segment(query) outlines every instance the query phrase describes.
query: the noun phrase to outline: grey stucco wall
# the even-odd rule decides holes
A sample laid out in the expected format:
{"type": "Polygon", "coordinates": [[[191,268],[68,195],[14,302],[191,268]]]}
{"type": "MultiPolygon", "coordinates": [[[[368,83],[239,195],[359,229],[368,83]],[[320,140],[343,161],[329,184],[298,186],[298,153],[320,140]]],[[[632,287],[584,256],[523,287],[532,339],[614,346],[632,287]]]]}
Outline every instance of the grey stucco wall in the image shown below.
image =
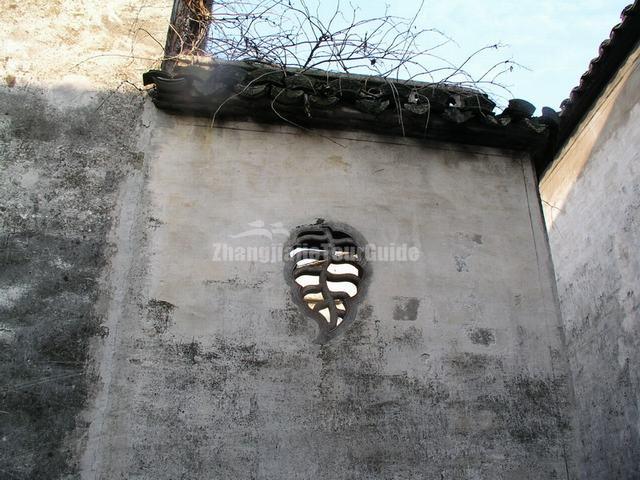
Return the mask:
{"type": "Polygon", "coordinates": [[[352,133],[332,134],[334,140],[288,128],[239,123],[211,126],[209,121],[166,115],[149,105],[145,119],[145,171],[129,177],[120,194],[118,221],[112,232],[118,243],[107,281],[115,291],[104,315],[110,335],[104,342],[100,357],[102,388],[87,416],[92,422],[81,467],[85,478],[357,478],[537,479],[572,478],[570,393],[547,245],[530,162],[525,156],[490,150],[447,145],[429,146],[416,141],[352,133]],[[286,229],[320,218],[349,224],[375,245],[408,243],[423,252],[417,262],[372,262],[370,285],[355,322],[347,332],[323,347],[313,343],[315,326],[293,305],[281,263],[214,262],[215,244],[267,246],[285,241],[286,236],[233,238],[261,220],[268,229],[280,221],[286,229]]]}
{"type": "Polygon", "coordinates": [[[640,52],[636,49],[543,178],[540,185],[566,337],[577,404],[576,416],[580,434],[580,478],[599,479],[634,479],[640,477],[640,283],[640,149],[640,52]]]}
{"type": "Polygon", "coordinates": [[[454,478],[571,478],[570,398],[548,256],[529,160],[509,153],[351,134],[335,143],[294,130],[238,124],[212,129],[207,122],[169,116],[155,110],[129,82],[139,85],[142,72],[154,66],[163,41],[171,5],[114,0],[109,2],[35,1],[7,2],[1,19],[0,68],[0,316],[0,477],[27,479],[77,478],[454,478]],[[292,227],[319,217],[349,223],[373,243],[406,242],[418,246],[423,254],[418,263],[374,263],[370,287],[353,328],[325,347],[312,344],[314,326],[294,308],[279,264],[212,262],[213,243],[228,241],[257,219],[292,227]]]}
{"type": "Polygon", "coordinates": [[[101,301],[111,293],[101,279],[116,245],[107,239],[120,182],[143,167],[142,152],[137,148],[144,95],[124,80],[140,85],[141,73],[155,64],[148,59],[161,55],[162,50],[141,28],[160,39],[165,36],[171,5],[142,7],[138,2],[116,0],[107,2],[45,1],[2,1],[0,56],[0,479],[40,479],[73,478],[88,422],[78,417],[96,384],[96,372],[90,361],[90,340],[108,334],[102,327],[101,301]]]}

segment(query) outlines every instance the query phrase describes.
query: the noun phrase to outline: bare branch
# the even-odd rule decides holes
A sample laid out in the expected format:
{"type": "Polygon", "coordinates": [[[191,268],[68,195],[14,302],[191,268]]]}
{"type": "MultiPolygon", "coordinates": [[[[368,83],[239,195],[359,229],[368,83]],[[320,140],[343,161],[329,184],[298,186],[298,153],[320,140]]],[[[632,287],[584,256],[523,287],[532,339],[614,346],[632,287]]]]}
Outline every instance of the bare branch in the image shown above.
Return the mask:
{"type": "MultiPolygon", "coordinates": [[[[439,48],[454,41],[439,30],[420,27],[420,18],[425,2],[421,0],[414,14],[408,18],[390,15],[388,4],[383,15],[363,18],[358,8],[337,0],[328,8],[318,0],[232,0],[224,2],[214,1],[209,9],[206,0],[181,0],[187,15],[170,27],[175,35],[172,52],[166,52],[168,60],[183,55],[205,55],[224,61],[255,61],[271,66],[289,76],[292,70],[301,74],[314,69],[321,69],[327,72],[342,72],[377,76],[386,81],[398,116],[398,124],[404,131],[403,108],[397,86],[422,79],[436,87],[467,89],[470,94],[483,95],[488,88],[495,97],[494,89],[508,93],[508,88],[500,82],[504,75],[521,66],[511,60],[496,61],[480,75],[472,75],[467,70],[474,59],[501,48],[500,44],[489,45],[476,50],[458,65],[436,53],[439,48]]],[[[281,116],[273,103],[274,114],[281,116]]],[[[429,116],[425,128],[429,125],[429,116]]]]}

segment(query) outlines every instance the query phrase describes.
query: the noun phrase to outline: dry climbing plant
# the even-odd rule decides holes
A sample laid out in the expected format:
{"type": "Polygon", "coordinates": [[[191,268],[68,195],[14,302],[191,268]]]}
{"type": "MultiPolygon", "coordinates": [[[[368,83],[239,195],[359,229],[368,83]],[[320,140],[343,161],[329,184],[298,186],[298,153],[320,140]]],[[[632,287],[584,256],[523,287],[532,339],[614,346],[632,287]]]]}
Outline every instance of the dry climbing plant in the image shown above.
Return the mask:
{"type": "Polygon", "coordinates": [[[483,92],[487,87],[508,90],[499,80],[504,73],[512,71],[517,64],[510,60],[501,60],[474,77],[466,69],[475,57],[500,47],[499,43],[478,49],[457,66],[438,55],[438,48],[452,41],[437,29],[419,27],[418,17],[422,13],[424,0],[411,19],[390,15],[387,8],[384,15],[362,19],[362,11],[351,4],[336,1],[330,10],[318,0],[234,0],[225,2],[205,0],[176,0],[166,53],[166,60],[205,55],[221,60],[250,60],[288,71],[303,73],[311,68],[335,72],[365,74],[396,81],[417,80],[452,86],[471,87],[483,92]]]}

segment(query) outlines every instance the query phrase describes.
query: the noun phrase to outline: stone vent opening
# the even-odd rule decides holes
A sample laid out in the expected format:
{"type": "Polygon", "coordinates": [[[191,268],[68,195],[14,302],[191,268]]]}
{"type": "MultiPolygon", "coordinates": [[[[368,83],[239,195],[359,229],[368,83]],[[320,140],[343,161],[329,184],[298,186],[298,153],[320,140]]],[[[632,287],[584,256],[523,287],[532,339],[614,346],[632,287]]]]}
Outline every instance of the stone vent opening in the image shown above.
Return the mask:
{"type": "Polygon", "coordinates": [[[305,314],[314,318],[319,325],[319,341],[325,341],[337,334],[340,328],[345,327],[354,319],[356,302],[361,298],[361,287],[365,272],[365,261],[363,249],[354,238],[353,234],[348,233],[342,228],[325,224],[302,228],[294,233],[290,253],[291,264],[289,266],[293,295],[305,314]]]}

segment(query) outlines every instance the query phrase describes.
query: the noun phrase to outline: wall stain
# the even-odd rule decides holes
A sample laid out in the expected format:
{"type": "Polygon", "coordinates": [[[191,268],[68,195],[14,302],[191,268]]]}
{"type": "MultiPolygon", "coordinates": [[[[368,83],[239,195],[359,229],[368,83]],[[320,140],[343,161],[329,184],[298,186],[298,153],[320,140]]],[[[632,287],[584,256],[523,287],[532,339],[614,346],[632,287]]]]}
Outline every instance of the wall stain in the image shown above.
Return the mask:
{"type": "Polygon", "coordinates": [[[396,302],[393,313],[393,319],[397,321],[414,321],[417,319],[420,302],[419,298],[409,297],[403,297],[397,296],[392,298],[396,302]]]}
{"type": "Polygon", "coordinates": [[[166,301],[155,299],[150,299],[147,304],[146,308],[148,317],[151,321],[157,334],[163,334],[167,332],[172,323],[172,314],[176,307],[176,306],[166,301]]]}
{"type": "Polygon", "coordinates": [[[469,256],[470,255],[455,255],[454,258],[456,266],[456,271],[460,273],[465,272],[469,272],[469,268],[466,262],[466,261],[469,256]]]}
{"type": "Polygon", "coordinates": [[[287,334],[293,336],[302,334],[308,331],[309,323],[306,318],[302,315],[297,307],[291,304],[289,304],[283,308],[271,309],[269,313],[270,318],[278,325],[284,325],[287,334]]]}
{"type": "Polygon", "coordinates": [[[256,289],[262,286],[269,278],[264,278],[252,281],[245,280],[238,275],[234,275],[236,276],[227,279],[221,280],[205,280],[201,283],[206,286],[227,286],[234,287],[238,289],[256,289]]]}
{"type": "Polygon", "coordinates": [[[493,330],[484,328],[473,328],[468,331],[468,335],[472,343],[481,345],[488,346],[495,343],[495,334],[493,330]]]}
{"type": "Polygon", "coordinates": [[[423,336],[423,330],[414,326],[410,326],[409,328],[403,330],[395,335],[393,339],[395,343],[401,346],[405,346],[409,348],[416,349],[421,347],[424,343],[423,336]]]}
{"type": "Polygon", "coordinates": [[[351,166],[350,162],[345,161],[341,155],[330,155],[327,159],[328,164],[331,166],[337,167],[342,169],[342,170],[346,171],[350,170],[351,166]]]}
{"type": "Polygon", "coordinates": [[[446,363],[459,375],[467,376],[471,378],[475,376],[488,372],[500,372],[502,369],[502,361],[500,357],[484,354],[468,352],[461,352],[463,353],[451,354],[446,359],[446,363]]]}

